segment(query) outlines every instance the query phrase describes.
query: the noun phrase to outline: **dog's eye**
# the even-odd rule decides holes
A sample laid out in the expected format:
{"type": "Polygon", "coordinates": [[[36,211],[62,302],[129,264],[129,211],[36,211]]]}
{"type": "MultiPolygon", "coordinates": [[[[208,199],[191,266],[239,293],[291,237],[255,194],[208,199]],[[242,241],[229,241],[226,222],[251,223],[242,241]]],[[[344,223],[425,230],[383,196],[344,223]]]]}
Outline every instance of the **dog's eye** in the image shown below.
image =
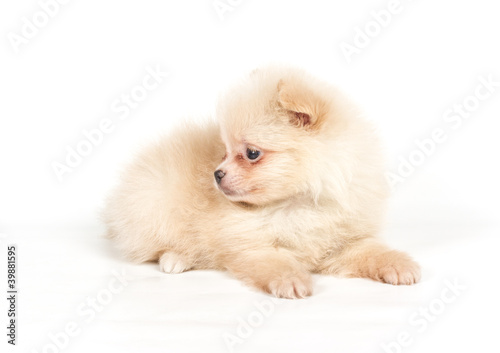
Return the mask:
{"type": "Polygon", "coordinates": [[[257,159],[260,155],[260,151],[249,148],[247,148],[246,153],[248,159],[253,160],[257,159]]]}

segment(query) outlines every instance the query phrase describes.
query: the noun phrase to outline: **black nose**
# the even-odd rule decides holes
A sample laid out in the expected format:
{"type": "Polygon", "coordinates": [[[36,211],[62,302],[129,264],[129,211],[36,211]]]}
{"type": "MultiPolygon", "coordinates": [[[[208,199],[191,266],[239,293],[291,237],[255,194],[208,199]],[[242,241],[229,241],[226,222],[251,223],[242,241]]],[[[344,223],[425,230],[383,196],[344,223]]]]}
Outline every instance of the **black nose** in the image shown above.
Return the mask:
{"type": "Polygon", "coordinates": [[[222,179],[225,175],[225,174],[222,170],[218,170],[214,172],[214,176],[217,183],[220,184],[220,183],[222,179]]]}

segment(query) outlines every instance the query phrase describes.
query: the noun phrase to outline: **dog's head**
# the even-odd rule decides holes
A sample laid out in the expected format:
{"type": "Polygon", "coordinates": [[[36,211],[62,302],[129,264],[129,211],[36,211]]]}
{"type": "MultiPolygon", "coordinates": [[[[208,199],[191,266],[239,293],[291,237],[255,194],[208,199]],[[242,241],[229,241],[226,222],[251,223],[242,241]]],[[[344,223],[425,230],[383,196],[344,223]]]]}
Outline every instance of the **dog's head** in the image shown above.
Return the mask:
{"type": "Polygon", "coordinates": [[[319,192],[319,176],[322,172],[321,158],[324,153],[324,132],[331,119],[329,89],[323,83],[318,82],[301,71],[272,69],[253,71],[246,82],[235,87],[222,99],[218,107],[217,113],[220,124],[221,136],[227,150],[220,164],[214,172],[215,184],[229,200],[256,205],[262,205],[286,199],[298,194],[310,192],[319,192]]]}

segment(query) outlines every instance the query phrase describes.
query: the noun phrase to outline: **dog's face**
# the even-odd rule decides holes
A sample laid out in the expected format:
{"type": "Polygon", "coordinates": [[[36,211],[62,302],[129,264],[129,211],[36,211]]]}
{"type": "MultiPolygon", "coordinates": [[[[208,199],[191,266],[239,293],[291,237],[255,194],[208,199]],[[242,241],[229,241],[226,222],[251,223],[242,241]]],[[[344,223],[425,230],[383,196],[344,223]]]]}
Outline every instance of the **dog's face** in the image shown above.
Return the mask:
{"type": "Polygon", "coordinates": [[[270,77],[264,74],[252,74],[248,87],[243,87],[230,97],[225,99],[219,107],[218,112],[221,130],[221,137],[227,150],[220,164],[214,172],[215,184],[229,200],[256,205],[263,205],[288,198],[300,193],[305,193],[316,180],[314,162],[320,145],[318,136],[327,116],[327,103],[309,87],[302,77],[270,77]]]}
{"type": "Polygon", "coordinates": [[[216,185],[225,195],[229,200],[254,204],[263,204],[285,198],[297,192],[302,178],[300,174],[300,161],[302,157],[300,151],[287,148],[286,131],[281,131],[275,126],[275,134],[265,134],[269,126],[254,126],[254,128],[235,134],[222,129],[222,138],[226,147],[226,152],[222,162],[214,173],[216,185]],[[281,143],[271,140],[272,135],[281,143]]]}

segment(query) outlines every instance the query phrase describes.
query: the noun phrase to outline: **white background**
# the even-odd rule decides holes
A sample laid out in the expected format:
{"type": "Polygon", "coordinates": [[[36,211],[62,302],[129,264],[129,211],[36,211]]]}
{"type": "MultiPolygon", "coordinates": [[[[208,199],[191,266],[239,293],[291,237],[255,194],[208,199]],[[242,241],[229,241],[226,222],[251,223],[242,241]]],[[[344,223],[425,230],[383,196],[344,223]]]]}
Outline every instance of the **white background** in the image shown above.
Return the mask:
{"type": "Polygon", "coordinates": [[[415,140],[429,138],[435,128],[445,129],[448,138],[394,190],[386,237],[411,252],[414,246],[423,253],[444,251],[461,240],[478,245],[483,239],[479,230],[497,226],[500,200],[498,157],[499,147],[500,87],[473,112],[460,128],[454,129],[442,119],[445,112],[474,93],[480,76],[500,82],[499,10],[492,0],[457,1],[401,0],[399,13],[392,16],[390,23],[348,62],[341,49],[341,42],[352,44],[357,28],[363,29],[373,18],[372,12],[387,9],[389,1],[242,1],[220,19],[211,1],[74,1],[60,6],[57,12],[35,36],[15,49],[8,36],[21,33],[24,17],[31,19],[41,8],[36,1],[11,1],[0,4],[0,21],[3,37],[0,47],[0,219],[1,231],[22,241],[23,237],[35,237],[43,244],[44,236],[68,229],[67,238],[85,229],[91,237],[102,234],[98,213],[106,193],[115,183],[120,167],[130,159],[136,149],[185,119],[203,119],[211,116],[219,92],[230,83],[262,64],[280,62],[301,67],[347,91],[378,127],[386,145],[389,171],[396,171],[401,158],[406,159],[416,148],[415,140]],[[111,119],[115,127],[72,172],[59,181],[51,166],[54,161],[64,163],[67,145],[74,148],[83,138],[82,131],[96,128],[104,117],[111,119]],[[123,121],[110,108],[115,100],[141,83],[148,66],[158,66],[171,74],[123,121]]]}

